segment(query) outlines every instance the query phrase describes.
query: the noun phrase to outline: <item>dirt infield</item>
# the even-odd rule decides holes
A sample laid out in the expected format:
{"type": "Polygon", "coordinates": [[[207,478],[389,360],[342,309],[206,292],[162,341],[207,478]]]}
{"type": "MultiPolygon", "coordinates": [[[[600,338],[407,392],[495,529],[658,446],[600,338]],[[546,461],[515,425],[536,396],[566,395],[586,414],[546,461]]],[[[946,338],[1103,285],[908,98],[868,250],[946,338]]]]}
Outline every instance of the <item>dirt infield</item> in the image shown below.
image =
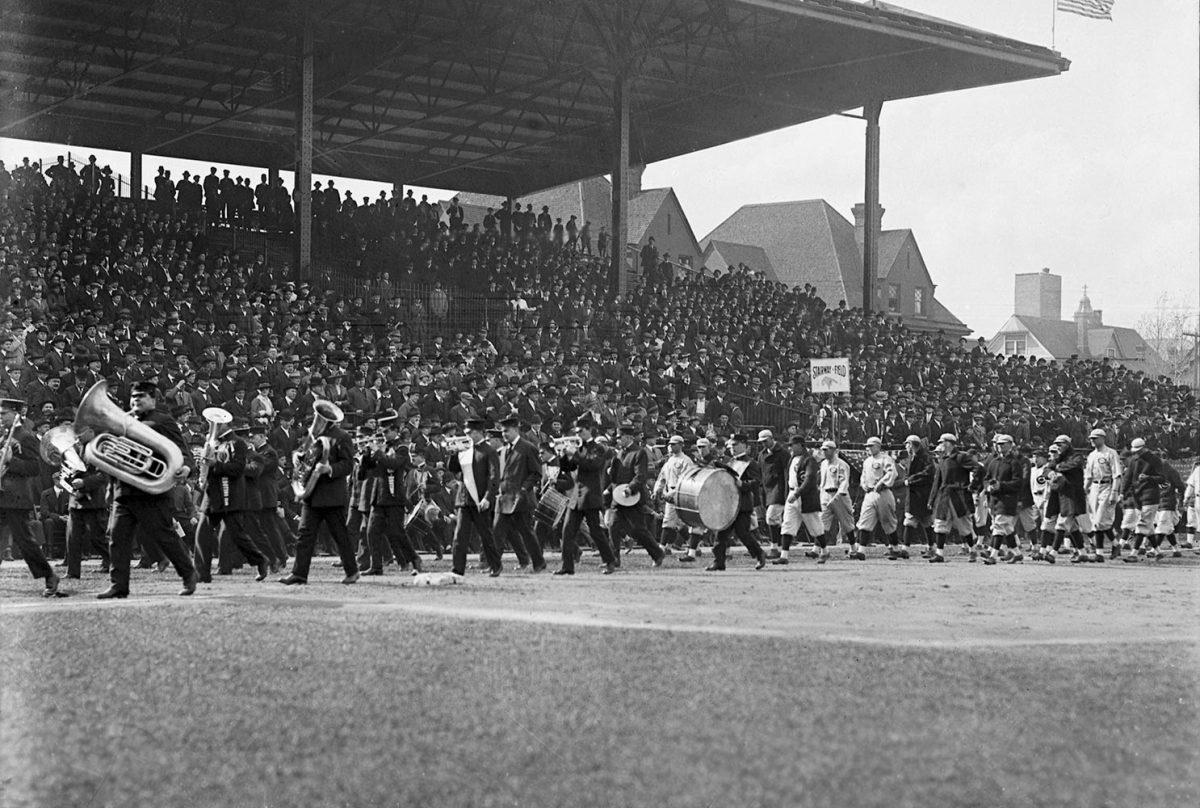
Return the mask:
{"type": "Polygon", "coordinates": [[[1031,563],[988,567],[951,556],[951,563],[940,567],[916,559],[905,562],[833,560],[822,567],[806,559],[756,572],[744,556],[735,556],[727,573],[704,573],[702,561],[687,568],[670,558],[662,569],[652,569],[644,556],[626,556],[622,573],[600,576],[594,561],[585,560],[575,577],[537,575],[511,570],[497,579],[469,572],[464,586],[414,587],[406,574],[390,570],[385,577],[365,577],[352,587],[335,586],[341,571],[313,569],[320,577],[308,586],[288,588],[273,582],[254,583],[247,572],[217,579],[189,600],[169,596],[179,587],[173,574],[138,573],[134,580],[134,596],[126,602],[104,603],[92,599],[105,583],[97,574],[62,583],[66,598],[40,600],[35,583],[15,564],[0,568],[0,613],[134,607],[148,600],[199,610],[206,601],[248,599],[261,604],[309,603],[315,607],[409,612],[478,619],[879,643],[939,646],[1166,641],[1192,643],[1200,642],[1200,556],[1131,565],[1116,563],[1079,565],[1031,563]]]}
{"type": "Polygon", "coordinates": [[[92,566],[57,599],[44,600],[22,567],[0,567],[0,806],[354,806],[593,808],[728,806],[1057,806],[1191,806],[1200,799],[1193,773],[1200,762],[1200,557],[1144,564],[983,566],[965,563],[804,561],[755,573],[743,554],[722,575],[674,564],[657,571],[635,553],[618,575],[602,576],[590,556],[573,579],[513,572],[496,579],[473,573],[462,586],[414,587],[398,572],[345,587],[324,558],[305,588],[258,583],[244,570],[180,599],[176,577],[137,571],[129,601],[95,601],[107,581],[92,566]]]}

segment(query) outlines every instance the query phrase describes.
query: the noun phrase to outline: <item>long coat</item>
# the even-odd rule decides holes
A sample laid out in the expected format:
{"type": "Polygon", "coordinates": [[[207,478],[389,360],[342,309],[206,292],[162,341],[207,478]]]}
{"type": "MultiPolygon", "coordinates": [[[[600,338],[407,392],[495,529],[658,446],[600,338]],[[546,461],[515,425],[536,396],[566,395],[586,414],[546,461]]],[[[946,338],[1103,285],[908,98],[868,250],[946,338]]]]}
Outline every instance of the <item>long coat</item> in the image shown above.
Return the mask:
{"type": "Polygon", "coordinates": [[[978,463],[965,452],[956,451],[943,458],[935,467],[932,486],[928,502],[933,516],[938,519],[950,520],[969,515],[973,512],[973,504],[969,486],[972,473],[980,468],[978,463]]]}
{"type": "Polygon", "coordinates": [[[523,438],[519,438],[515,443],[500,450],[499,513],[506,514],[533,510],[542,475],[541,463],[536,449],[531,442],[523,438]]]}
{"type": "Polygon", "coordinates": [[[572,510],[597,510],[604,507],[604,492],[603,473],[608,461],[608,456],[602,446],[591,440],[582,445],[573,455],[564,455],[560,460],[560,468],[562,472],[575,472],[575,482],[568,498],[568,508],[572,510]]]}
{"type": "MultiPolygon", "coordinates": [[[[480,500],[487,499],[495,503],[499,485],[499,454],[485,441],[481,441],[472,448],[471,467],[476,490],[480,500]]],[[[454,504],[456,508],[465,507],[472,507],[476,505],[464,480],[456,495],[454,504]]],[[[459,453],[450,456],[447,462],[447,470],[453,473],[466,473],[461,464],[459,453]]]]}
{"type": "Polygon", "coordinates": [[[311,507],[322,508],[344,507],[348,505],[350,496],[348,479],[353,469],[355,452],[352,440],[347,432],[335,425],[329,425],[320,437],[328,439],[330,447],[327,460],[332,470],[331,474],[321,476],[317,481],[311,494],[306,501],[311,507]]]}
{"type": "Polygon", "coordinates": [[[32,510],[35,504],[31,484],[41,474],[42,464],[39,453],[39,439],[22,424],[13,434],[13,452],[0,485],[0,509],[32,510]]]}

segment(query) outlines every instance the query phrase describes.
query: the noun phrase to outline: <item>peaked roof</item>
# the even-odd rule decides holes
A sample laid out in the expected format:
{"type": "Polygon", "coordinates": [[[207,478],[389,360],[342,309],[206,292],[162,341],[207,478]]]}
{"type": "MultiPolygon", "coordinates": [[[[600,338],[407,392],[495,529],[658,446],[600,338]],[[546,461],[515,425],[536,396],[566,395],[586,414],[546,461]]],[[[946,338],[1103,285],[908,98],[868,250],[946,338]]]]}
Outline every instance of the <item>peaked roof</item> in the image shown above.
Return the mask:
{"type": "Polygon", "coordinates": [[[630,197],[628,204],[628,230],[627,239],[629,243],[640,243],[664,203],[672,192],[670,188],[644,189],[641,193],[630,197]]]}
{"type": "Polygon", "coordinates": [[[842,267],[852,267],[860,262],[853,226],[822,199],[745,205],[734,213],[703,239],[704,245],[713,240],[760,245],[766,253],[780,281],[788,285],[811,283],[818,294],[833,307],[842,299],[851,307],[861,305],[861,277],[842,271],[842,267]]]}
{"type": "Polygon", "coordinates": [[[1077,325],[1072,321],[1058,320],[1021,315],[1014,315],[1013,320],[1018,322],[1053,356],[1063,358],[1079,354],[1077,325]]]}
{"type": "Polygon", "coordinates": [[[706,263],[710,255],[714,252],[719,254],[727,266],[736,266],[743,264],[752,270],[762,272],[769,280],[778,281],[778,276],[765,250],[758,246],[726,241],[710,240],[705,249],[701,263],[706,263]]]}
{"type": "Polygon", "coordinates": [[[1111,346],[1114,350],[1118,359],[1142,359],[1149,360],[1156,357],[1156,353],[1135,329],[1115,326],[1103,326],[1090,329],[1087,333],[1089,351],[1093,357],[1103,357],[1111,346]]]}
{"type": "MultiPolygon", "coordinates": [[[[955,326],[959,326],[970,331],[969,327],[954,315],[934,296],[930,310],[930,319],[938,321],[940,323],[948,323],[955,326]]],[[[907,324],[911,324],[911,321],[907,324]]]]}

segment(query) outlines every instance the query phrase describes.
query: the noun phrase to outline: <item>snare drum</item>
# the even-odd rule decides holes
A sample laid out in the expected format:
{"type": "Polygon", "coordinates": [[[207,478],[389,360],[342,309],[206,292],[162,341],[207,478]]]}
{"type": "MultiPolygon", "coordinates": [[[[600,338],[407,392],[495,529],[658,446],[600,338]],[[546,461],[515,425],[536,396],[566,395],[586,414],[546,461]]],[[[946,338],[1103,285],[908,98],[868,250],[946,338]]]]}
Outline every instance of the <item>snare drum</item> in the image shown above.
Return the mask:
{"type": "Polygon", "coordinates": [[[678,486],[675,506],[680,519],[689,526],[717,531],[723,530],[731,525],[737,517],[739,502],[739,494],[734,477],[728,470],[716,468],[695,468],[684,474],[678,486]]]}
{"type": "Polygon", "coordinates": [[[414,508],[412,512],[407,519],[404,526],[407,534],[414,543],[418,543],[422,546],[427,545],[433,537],[433,530],[432,526],[426,517],[426,509],[423,505],[414,508]]]}
{"type": "Polygon", "coordinates": [[[549,487],[542,495],[538,502],[534,512],[534,518],[537,522],[553,528],[560,524],[566,511],[568,503],[568,496],[549,487]]]}

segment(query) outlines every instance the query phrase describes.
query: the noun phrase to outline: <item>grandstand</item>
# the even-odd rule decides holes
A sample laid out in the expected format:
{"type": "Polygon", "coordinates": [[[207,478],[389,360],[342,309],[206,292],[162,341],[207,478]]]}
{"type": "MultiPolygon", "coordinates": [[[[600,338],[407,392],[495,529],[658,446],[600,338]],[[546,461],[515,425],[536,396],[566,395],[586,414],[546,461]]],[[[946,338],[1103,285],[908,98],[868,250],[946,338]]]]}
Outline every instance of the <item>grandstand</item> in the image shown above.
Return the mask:
{"type": "MultiPolygon", "coordinates": [[[[735,469],[737,521],[756,531],[726,569],[633,556],[617,564],[580,552],[579,576],[536,575],[546,564],[453,568],[445,549],[488,550],[461,527],[490,511],[456,475],[485,446],[450,448],[466,425],[514,418],[536,454],[537,548],[568,561],[562,514],[547,520],[541,506],[580,492],[553,445],[580,419],[603,433],[646,438],[635,474],[655,474],[673,435],[703,465],[725,464],[729,445],[770,428],[743,468],[756,470],[793,437],[799,454],[834,438],[861,483],[866,438],[878,435],[892,455],[913,434],[926,445],[951,432],[968,455],[983,456],[999,433],[1032,451],[1062,435],[1078,446],[1098,427],[1115,447],[1137,438],[1182,470],[1200,447],[1200,411],[1190,390],[1104,361],[995,355],[962,340],[954,315],[916,326],[871,291],[918,250],[908,231],[880,232],[879,110],[892,100],[1061,74],[1069,65],[1058,53],[877,2],[842,0],[514,0],[503,2],[41,0],[2,15],[0,134],[130,152],[133,176],[71,162],[0,167],[0,414],[39,437],[75,421],[84,393],[103,380],[123,409],[138,383],[155,382],[159,410],[179,423],[195,466],[158,499],[161,534],[139,525],[132,592],[88,592],[102,573],[118,587],[115,516],[97,549],[33,599],[25,566],[0,567],[0,803],[7,805],[312,805],[531,806],[1188,804],[1197,743],[1188,666],[1195,563],[976,566],[883,560],[871,526],[839,538],[872,545],[825,566],[764,549],[781,537],[762,496],[735,469]],[[830,115],[864,119],[866,187],[858,235],[842,220],[834,256],[807,245],[783,251],[731,232],[647,250],[656,221],[679,203],[666,188],[640,193],[639,165],[830,115]],[[318,398],[344,411],[345,472],[326,484],[350,503],[325,508],[335,543],[341,526],[361,546],[266,582],[310,536],[330,556],[329,536],[309,530],[316,505],[292,488],[318,398]],[[211,506],[243,477],[260,496],[249,548],[279,545],[261,564],[226,540],[232,520],[211,506]],[[183,573],[183,599],[158,553],[182,539],[194,558],[217,545],[217,578],[183,573]],[[226,450],[255,430],[241,470],[215,469],[207,407],[229,413],[226,450]],[[140,177],[143,155],[205,159],[212,177],[140,177]],[[850,393],[813,394],[811,359],[848,358],[850,393]],[[312,173],[390,181],[395,190],[362,202],[312,173]],[[589,240],[564,228],[577,204],[563,189],[579,189],[580,219],[595,211],[589,240]],[[405,192],[404,185],[459,188],[466,206],[405,192]],[[391,498],[386,552],[371,527],[386,489],[391,498]],[[263,181],[225,179],[226,164],[263,166],[263,181]],[[828,284],[789,283],[806,261],[828,284]],[[485,213],[536,199],[532,217],[485,213]],[[370,473],[367,458],[397,460],[399,472],[370,473]]],[[[1,507],[0,561],[64,554],[79,495],[61,490],[62,470],[26,456],[40,470],[19,481],[35,508],[1,507]]],[[[691,530],[688,560],[715,553],[726,532],[706,523],[691,530]]],[[[669,530],[644,499],[621,518],[669,530]]],[[[592,546],[616,533],[617,509],[607,511],[592,546]]],[[[111,514],[125,507],[100,472],[111,514]]]]}

